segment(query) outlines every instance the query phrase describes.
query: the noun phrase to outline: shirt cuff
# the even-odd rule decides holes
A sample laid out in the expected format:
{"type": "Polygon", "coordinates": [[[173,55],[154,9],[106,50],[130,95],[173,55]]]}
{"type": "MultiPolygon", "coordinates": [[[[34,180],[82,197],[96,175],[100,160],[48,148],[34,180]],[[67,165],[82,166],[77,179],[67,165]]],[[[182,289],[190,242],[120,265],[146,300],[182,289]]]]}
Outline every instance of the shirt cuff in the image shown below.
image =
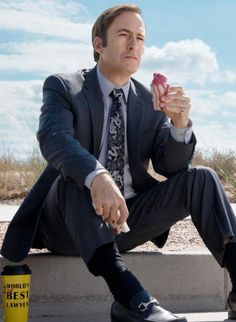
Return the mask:
{"type": "Polygon", "coordinates": [[[191,141],[192,133],[193,133],[192,126],[192,122],[189,118],[188,127],[186,128],[177,128],[171,123],[170,127],[170,131],[171,135],[175,141],[187,144],[191,141]]]}
{"type": "Polygon", "coordinates": [[[88,174],[85,180],[85,186],[89,189],[91,189],[91,184],[93,180],[95,177],[96,176],[101,173],[105,173],[104,172],[108,173],[108,171],[97,161],[96,167],[95,170],[88,174]]]}

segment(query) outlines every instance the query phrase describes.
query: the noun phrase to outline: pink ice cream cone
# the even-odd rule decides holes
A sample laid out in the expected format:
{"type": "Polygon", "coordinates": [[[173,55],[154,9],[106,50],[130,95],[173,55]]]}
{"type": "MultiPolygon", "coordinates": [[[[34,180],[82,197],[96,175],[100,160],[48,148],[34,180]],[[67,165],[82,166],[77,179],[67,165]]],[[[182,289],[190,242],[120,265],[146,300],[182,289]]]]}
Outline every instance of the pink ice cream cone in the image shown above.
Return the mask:
{"type": "Polygon", "coordinates": [[[167,80],[166,76],[160,73],[154,73],[153,75],[153,79],[151,85],[151,87],[153,98],[154,109],[159,110],[161,110],[160,106],[161,98],[168,93],[169,85],[167,82],[167,80]]]}

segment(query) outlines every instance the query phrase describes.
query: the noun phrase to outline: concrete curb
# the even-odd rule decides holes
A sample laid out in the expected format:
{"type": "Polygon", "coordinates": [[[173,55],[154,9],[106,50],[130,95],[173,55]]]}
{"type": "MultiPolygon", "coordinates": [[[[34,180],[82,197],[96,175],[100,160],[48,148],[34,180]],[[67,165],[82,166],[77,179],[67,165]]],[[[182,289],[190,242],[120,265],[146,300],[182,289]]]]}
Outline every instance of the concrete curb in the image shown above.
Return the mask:
{"type": "MultiPolygon", "coordinates": [[[[124,255],[124,259],[130,269],[139,279],[145,288],[146,288],[156,297],[164,307],[174,312],[197,312],[222,311],[225,307],[225,294],[228,282],[223,270],[218,265],[214,259],[208,252],[194,253],[177,253],[131,252],[124,255]]],[[[74,316],[82,313],[83,317],[92,313],[96,314],[109,314],[110,307],[112,299],[107,287],[102,279],[93,277],[87,270],[81,258],[75,257],[71,257],[57,256],[49,254],[35,254],[30,256],[23,262],[30,266],[32,270],[31,301],[30,307],[31,316],[35,317],[44,315],[45,316],[74,316]]],[[[0,257],[0,268],[1,270],[5,265],[14,264],[0,257]]]]}

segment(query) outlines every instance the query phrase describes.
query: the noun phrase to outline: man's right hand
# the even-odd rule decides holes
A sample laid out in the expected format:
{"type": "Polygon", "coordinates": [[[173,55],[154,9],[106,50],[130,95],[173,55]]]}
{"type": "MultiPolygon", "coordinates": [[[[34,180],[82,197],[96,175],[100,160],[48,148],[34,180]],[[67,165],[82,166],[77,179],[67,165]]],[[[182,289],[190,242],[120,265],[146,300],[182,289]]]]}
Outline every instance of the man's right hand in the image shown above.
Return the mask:
{"type": "Polygon", "coordinates": [[[105,173],[98,174],[93,180],[91,186],[91,194],[92,200],[96,213],[109,223],[114,226],[120,226],[127,220],[128,216],[128,211],[125,200],[119,189],[112,178],[108,173],[104,172],[105,173]]]}

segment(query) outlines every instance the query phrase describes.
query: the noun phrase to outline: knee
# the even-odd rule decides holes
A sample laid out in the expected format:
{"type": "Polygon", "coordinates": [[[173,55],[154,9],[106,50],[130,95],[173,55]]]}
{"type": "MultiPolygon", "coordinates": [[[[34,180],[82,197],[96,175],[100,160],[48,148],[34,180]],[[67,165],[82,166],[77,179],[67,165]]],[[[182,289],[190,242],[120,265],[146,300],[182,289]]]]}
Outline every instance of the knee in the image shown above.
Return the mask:
{"type": "Polygon", "coordinates": [[[216,173],[212,168],[204,166],[197,166],[195,169],[196,172],[201,175],[215,175],[216,173]]]}
{"type": "Polygon", "coordinates": [[[212,168],[203,166],[197,166],[197,167],[193,169],[195,173],[196,178],[198,178],[198,180],[202,180],[205,181],[207,179],[213,180],[214,181],[219,180],[218,176],[214,170],[212,168]]]}

